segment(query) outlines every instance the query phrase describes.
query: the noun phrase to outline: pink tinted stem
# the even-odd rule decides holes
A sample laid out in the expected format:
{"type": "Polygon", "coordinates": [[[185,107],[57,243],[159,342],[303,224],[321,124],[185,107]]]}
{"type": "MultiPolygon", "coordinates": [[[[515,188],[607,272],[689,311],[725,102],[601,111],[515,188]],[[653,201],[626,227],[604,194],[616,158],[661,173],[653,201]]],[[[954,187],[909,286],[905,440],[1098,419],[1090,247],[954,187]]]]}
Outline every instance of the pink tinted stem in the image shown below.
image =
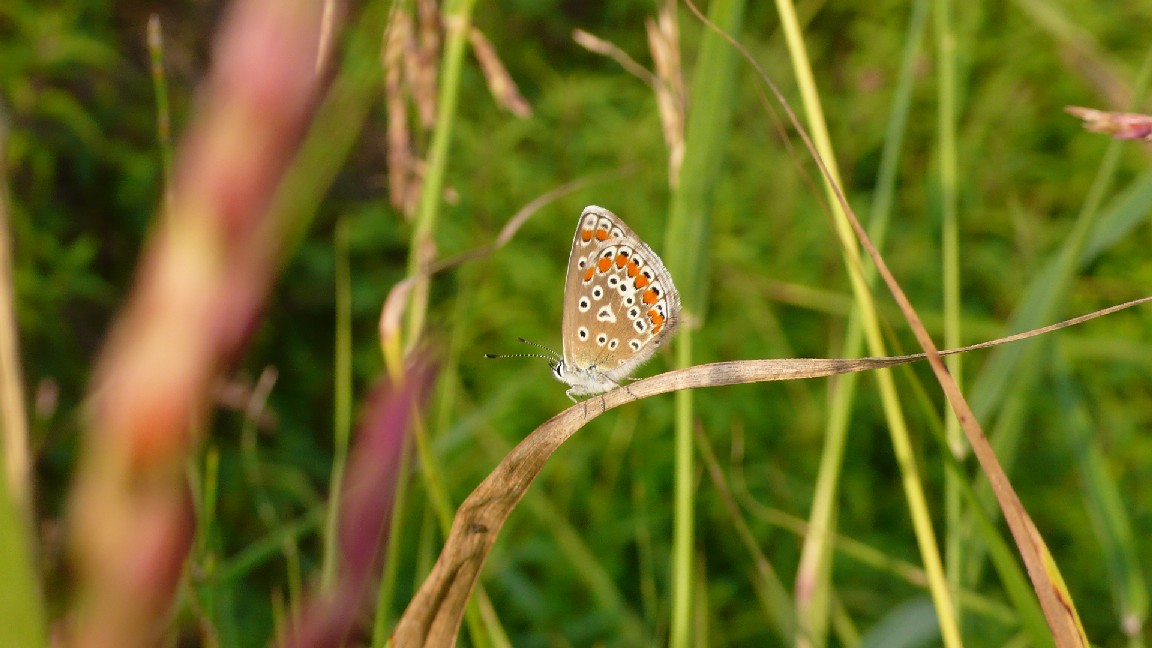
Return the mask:
{"type": "Polygon", "coordinates": [[[256,322],[275,271],[276,229],[266,226],[271,197],[306,128],[319,88],[315,67],[321,8],[317,1],[239,0],[228,10],[214,46],[213,67],[177,156],[171,211],[159,220],[141,257],[133,289],[108,338],[92,382],[83,457],[70,502],[70,546],[79,593],[60,636],[65,644],[97,648],[145,646],[157,644],[192,540],[193,522],[183,470],[196,442],[195,431],[206,422],[210,388],[220,371],[238,356],[256,322]]]}

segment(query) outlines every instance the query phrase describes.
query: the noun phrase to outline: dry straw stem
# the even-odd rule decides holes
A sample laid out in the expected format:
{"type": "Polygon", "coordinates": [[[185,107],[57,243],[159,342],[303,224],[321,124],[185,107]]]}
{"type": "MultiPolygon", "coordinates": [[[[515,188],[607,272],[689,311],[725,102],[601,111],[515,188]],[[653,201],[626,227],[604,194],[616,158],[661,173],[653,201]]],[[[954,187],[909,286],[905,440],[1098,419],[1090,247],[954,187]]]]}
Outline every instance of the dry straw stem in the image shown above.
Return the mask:
{"type": "MultiPolygon", "coordinates": [[[[607,411],[639,399],[684,389],[821,377],[891,367],[931,357],[925,353],[891,357],[848,359],[777,359],[733,361],[694,366],[643,379],[572,406],[541,425],[512,450],[460,506],[440,557],[399,621],[393,636],[397,646],[453,646],[465,606],[482,566],[506,520],[553,453],[579,429],[607,411]]],[[[1038,329],[965,347],[937,352],[939,356],[952,355],[1034,337],[1151,301],[1151,295],[1038,329]]]]}
{"type": "Polygon", "coordinates": [[[31,473],[27,421],[15,312],[11,255],[12,250],[9,223],[6,162],[7,158],[7,131],[4,115],[0,112],[0,429],[3,435],[0,439],[0,452],[4,460],[4,478],[7,483],[7,494],[28,523],[32,520],[31,473]]]}
{"type": "Polygon", "coordinates": [[[31,483],[32,466],[28,443],[28,432],[24,387],[20,362],[15,303],[7,179],[7,128],[6,117],[0,105],[0,451],[4,464],[0,482],[0,575],[0,605],[13,616],[0,624],[0,645],[26,645],[32,648],[47,646],[45,608],[33,545],[33,501],[31,483]]]}
{"type": "Polygon", "coordinates": [[[416,173],[411,134],[408,123],[406,87],[403,82],[407,45],[412,39],[411,19],[398,3],[392,9],[385,33],[381,56],[385,82],[384,87],[387,121],[388,196],[391,204],[407,218],[413,213],[418,195],[413,189],[416,173]]]}
{"type": "Polygon", "coordinates": [[[572,30],[573,41],[589,51],[613,60],[625,70],[651,87],[655,94],[664,138],[669,150],[669,177],[673,190],[678,180],[684,156],[685,146],[684,140],[686,105],[684,82],[681,73],[679,45],[679,35],[675,14],[675,2],[667,2],[660,8],[657,21],[645,20],[645,27],[656,73],[649,71],[615,44],[579,29],[572,30]]]}
{"type": "Polygon", "coordinates": [[[590,33],[580,29],[574,29],[572,35],[574,42],[588,50],[613,60],[628,72],[639,78],[650,85],[655,86],[659,84],[658,78],[651,72],[634,60],[631,56],[611,42],[600,38],[590,33]]]}
{"type": "Polygon", "coordinates": [[[531,107],[519,91],[514,81],[501,61],[492,44],[479,29],[472,27],[469,33],[469,41],[472,46],[473,52],[479,64],[488,84],[489,91],[500,106],[521,119],[531,117],[532,111],[531,107]]]}
{"type": "Polygon", "coordinates": [[[671,0],[662,4],[655,21],[646,18],[645,26],[657,79],[653,86],[665,141],[669,151],[668,174],[671,189],[675,191],[679,183],[686,147],[685,139],[687,103],[680,56],[680,39],[677,20],[677,2],[671,0]]]}

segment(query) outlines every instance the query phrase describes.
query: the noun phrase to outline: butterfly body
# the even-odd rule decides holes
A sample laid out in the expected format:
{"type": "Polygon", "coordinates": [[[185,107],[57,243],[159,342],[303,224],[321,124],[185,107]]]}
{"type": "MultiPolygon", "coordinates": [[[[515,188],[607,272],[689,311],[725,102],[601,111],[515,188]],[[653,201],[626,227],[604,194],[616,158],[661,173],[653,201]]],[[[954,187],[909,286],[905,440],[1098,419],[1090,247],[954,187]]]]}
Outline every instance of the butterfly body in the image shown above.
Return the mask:
{"type": "Polygon", "coordinates": [[[570,253],[563,305],[563,357],[552,365],[557,379],[569,385],[568,397],[599,394],[618,386],[653,355],[661,344],[672,335],[679,323],[680,299],[669,273],[656,253],[613,213],[601,207],[589,206],[581,214],[570,253]]]}

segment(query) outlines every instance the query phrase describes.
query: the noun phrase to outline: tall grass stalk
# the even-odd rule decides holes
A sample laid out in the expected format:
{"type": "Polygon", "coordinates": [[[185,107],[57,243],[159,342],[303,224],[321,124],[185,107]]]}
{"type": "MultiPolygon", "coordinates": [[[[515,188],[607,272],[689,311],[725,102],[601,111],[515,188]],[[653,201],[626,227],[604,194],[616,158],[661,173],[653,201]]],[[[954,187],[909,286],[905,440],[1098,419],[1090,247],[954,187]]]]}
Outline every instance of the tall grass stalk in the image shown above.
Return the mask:
{"type": "Polygon", "coordinates": [[[47,646],[47,617],[30,541],[33,536],[25,521],[26,515],[17,505],[6,479],[0,479],[0,569],[6,576],[0,580],[0,609],[6,621],[0,624],[0,645],[11,646],[27,646],[31,648],[43,648],[47,646]]]}
{"type": "Polygon", "coordinates": [[[333,458],[325,525],[323,557],[321,567],[321,588],[327,592],[336,580],[339,558],[339,519],[341,496],[351,434],[353,401],[352,392],[352,336],[351,295],[352,283],[349,256],[348,226],[346,220],[340,219],[336,225],[333,242],[334,265],[335,329],[333,368],[334,381],[333,392],[333,458]]]}
{"type": "Polygon", "coordinates": [[[8,189],[8,119],[0,107],[0,458],[3,472],[0,476],[0,572],[6,575],[0,579],[0,617],[9,621],[0,625],[0,645],[23,645],[39,648],[47,645],[45,602],[36,567],[32,480],[33,474],[29,444],[29,430],[19,349],[19,332],[17,326],[11,213],[8,189]]]}
{"type": "MultiPolygon", "coordinates": [[[[962,309],[960,293],[960,277],[959,228],[957,208],[958,165],[956,139],[958,112],[956,86],[957,48],[951,0],[942,0],[935,5],[937,89],[937,148],[941,229],[942,296],[944,321],[943,344],[945,348],[956,348],[962,345],[961,325],[962,309]]],[[[960,532],[961,498],[956,480],[961,477],[949,471],[944,486],[944,503],[946,543],[945,556],[949,586],[954,595],[960,591],[962,583],[960,568],[964,544],[960,532]]],[[[957,418],[951,414],[948,404],[942,402],[947,449],[959,458],[965,456],[967,443],[957,418]]],[[[963,385],[963,357],[953,356],[946,359],[946,365],[958,384],[963,385]]],[[[954,599],[957,621],[962,625],[960,603],[954,599]]]]}
{"type": "MultiPolygon", "coordinates": [[[[816,152],[823,160],[830,177],[825,179],[825,187],[853,292],[863,317],[870,354],[878,356],[886,355],[873,299],[861,271],[861,260],[855,237],[831,183],[842,186],[818,93],[794,7],[789,0],[777,0],[777,6],[816,152]]],[[[895,455],[902,475],[902,482],[917,541],[929,580],[929,590],[934,600],[944,644],[950,648],[959,648],[961,640],[946,582],[927,502],[918,472],[904,415],[890,371],[882,370],[875,373],[895,455]]],[[[812,598],[798,602],[802,628],[813,627],[821,632],[827,612],[821,605],[809,606],[827,592],[805,585],[797,590],[813,594],[812,598]]],[[[827,528],[812,526],[812,533],[827,533],[827,528]]]]}
{"type": "MultiPolygon", "coordinates": [[[[838,525],[836,503],[839,496],[839,482],[851,412],[860,375],[848,374],[828,381],[829,411],[824,430],[824,442],[820,457],[820,464],[809,521],[810,527],[824,532],[805,534],[797,581],[811,581],[813,594],[806,607],[805,630],[817,644],[822,644],[830,613],[829,606],[831,589],[832,541],[838,525]]],[[[922,43],[930,7],[928,0],[918,0],[911,9],[897,81],[884,138],[884,145],[868,222],[869,232],[879,249],[883,249],[891,214],[904,139],[908,122],[917,64],[923,51],[922,43]]],[[[863,354],[863,328],[860,311],[853,309],[850,314],[843,348],[845,357],[855,357],[863,354]]],[[[868,261],[864,267],[866,284],[874,285],[876,274],[874,266],[868,261]]]]}
{"type": "MultiPolygon", "coordinates": [[[[704,316],[704,306],[707,296],[708,256],[715,184],[719,176],[733,107],[736,101],[735,79],[736,53],[720,35],[708,29],[703,35],[692,84],[692,105],[686,124],[684,161],[672,200],[666,241],[668,266],[678,282],[688,319],[704,316]]],[[[692,604],[693,580],[696,573],[694,545],[695,493],[694,428],[696,424],[691,391],[683,390],[675,394],[675,488],[670,645],[679,648],[691,645],[698,639],[691,627],[695,617],[692,604]]],[[[743,19],[744,0],[717,0],[709,5],[709,18],[729,34],[739,34],[743,19]]],[[[676,365],[684,368],[692,364],[693,332],[686,326],[677,341],[676,365]]]]}
{"type": "MultiPolygon", "coordinates": [[[[429,279],[423,275],[424,269],[435,255],[435,234],[441,206],[454,126],[457,118],[458,99],[465,54],[468,48],[474,0],[458,0],[449,3],[442,15],[447,34],[440,69],[436,119],[420,194],[419,205],[409,247],[408,275],[415,280],[408,302],[406,314],[405,349],[411,349],[421,341],[427,315],[429,279]]],[[[447,482],[435,453],[431,451],[427,420],[418,416],[412,431],[424,485],[434,509],[441,533],[446,533],[451,524],[453,508],[447,493],[447,482]]],[[[504,633],[499,628],[494,614],[484,615],[479,603],[486,596],[479,588],[475,597],[469,602],[466,617],[473,643],[478,646],[492,645],[504,633]]],[[[390,370],[395,371],[395,356],[386,352],[384,357],[391,365],[390,370]]]]}
{"type": "MultiPolygon", "coordinates": [[[[457,116],[457,106],[464,56],[468,46],[472,16],[475,0],[453,0],[442,13],[447,35],[440,71],[436,118],[415,222],[409,247],[408,275],[412,277],[419,277],[433,250],[436,226],[443,198],[444,182],[450,151],[453,129],[457,116]]],[[[420,278],[413,289],[407,312],[406,346],[410,347],[419,341],[427,314],[428,279],[420,278]]]]}

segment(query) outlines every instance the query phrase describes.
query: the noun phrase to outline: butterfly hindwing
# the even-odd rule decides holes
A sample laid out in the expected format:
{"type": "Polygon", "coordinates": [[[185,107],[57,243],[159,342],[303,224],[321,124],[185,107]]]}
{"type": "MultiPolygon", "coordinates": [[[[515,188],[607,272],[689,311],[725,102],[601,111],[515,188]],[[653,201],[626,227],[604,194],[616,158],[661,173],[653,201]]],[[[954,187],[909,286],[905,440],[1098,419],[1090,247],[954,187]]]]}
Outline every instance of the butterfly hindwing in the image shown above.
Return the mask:
{"type": "Polygon", "coordinates": [[[596,206],[588,206],[581,215],[571,249],[563,303],[563,362],[556,375],[572,386],[568,394],[596,394],[611,389],[652,356],[662,341],[672,334],[678,324],[679,296],[668,272],[659,258],[628,226],[610,211],[596,206]]]}

